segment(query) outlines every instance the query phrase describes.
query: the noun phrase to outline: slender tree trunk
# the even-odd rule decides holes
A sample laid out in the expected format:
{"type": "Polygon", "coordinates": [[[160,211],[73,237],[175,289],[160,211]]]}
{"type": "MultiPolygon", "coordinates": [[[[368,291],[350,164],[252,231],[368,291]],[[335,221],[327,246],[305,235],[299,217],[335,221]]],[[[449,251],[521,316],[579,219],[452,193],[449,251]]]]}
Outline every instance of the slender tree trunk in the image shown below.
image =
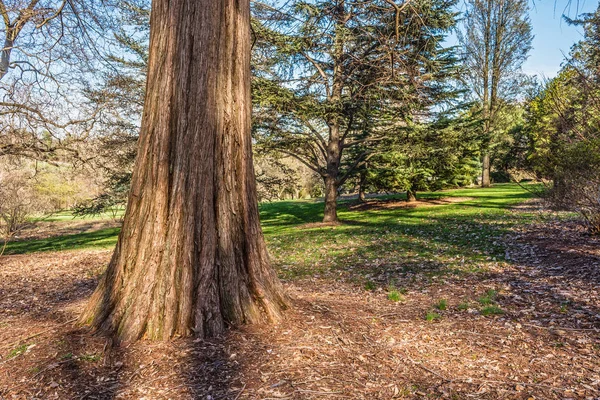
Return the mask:
{"type": "Polygon", "coordinates": [[[334,178],[328,176],[324,178],[325,186],[325,202],[324,215],[323,222],[338,222],[337,209],[337,205],[338,187],[337,180],[334,178]]]}
{"type": "Polygon", "coordinates": [[[366,178],[366,174],[364,170],[362,170],[360,174],[358,197],[359,202],[365,202],[366,200],[365,190],[366,178]]]}
{"type": "MultiPolygon", "coordinates": [[[[338,178],[342,152],[342,137],[340,133],[340,121],[343,117],[334,111],[328,122],[329,130],[329,139],[327,145],[327,160],[326,174],[324,175],[325,191],[325,205],[323,222],[337,222],[337,199],[339,183],[338,178]]],[[[333,55],[333,82],[329,102],[333,107],[338,107],[342,97],[343,81],[343,67],[342,58],[344,50],[344,37],[343,28],[345,24],[345,0],[340,0],[334,8],[336,23],[333,55]]]]}
{"type": "Polygon", "coordinates": [[[483,188],[486,188],[491,186],[490,177],[490,158],[489,153],[485,153],[482,158],[482,182],[481,184],[483,188]]]}
{"type": "Polygon", "coordinates": [[[336,120],[331,124],[330,135],[327,151],[327,170],[324,177],[325,189],[325,205],[323,222],[338,222],[337,211],[337,200],[339,184],[338,178],[339,176],[339,169],[341,158],[341,144],[339,130],[339,125],[336,120]]]}
{"type": "Polygon", "coordinates": [[[82,317],[82,321],[127,341],[141,338],[162,339],[193,334],[202,337],[218,334],[228,325],[277,320],[286,303],[282,288],[269,262],[259,220],[251,147],[250,56],[249,0],[154,0],[152,6],[149,72],[138,154],[123,228],[113,257],[82,317]]]}
{"type": "Polygon", "coordinates": [[[407,202],[415,202],[417,199],[416,195],[416,191],[410,189],[408,190],[407,191],[407,202]]]}
{"type": "Polygon", "coordinates": [[[358,198],[359,202],[366,202],[366,197],[364,187],[363,185],[360,185],[359,188],[358,198]]]}

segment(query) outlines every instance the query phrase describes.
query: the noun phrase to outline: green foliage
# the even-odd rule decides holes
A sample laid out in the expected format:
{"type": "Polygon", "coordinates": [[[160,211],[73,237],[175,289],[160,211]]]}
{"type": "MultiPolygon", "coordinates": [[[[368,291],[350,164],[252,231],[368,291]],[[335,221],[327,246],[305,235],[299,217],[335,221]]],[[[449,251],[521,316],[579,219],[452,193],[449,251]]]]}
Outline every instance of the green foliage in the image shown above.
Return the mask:
{"type": "Polygon", "coordinates": [[[115,172],[109,176],[104,192],[93,198],[80,202],[73,207],[73,216],[97,216],[104,213],[110,213],[116,219],[123,215],[119,212],[125,208],[131,180],[131,173],[127,172],[119,173],[115,172]]]}
{"type": "Polygon", "coordinates": [[[100,354],[92,353],[94,354],[84,354],[77,357],[79,360],[89,362],[96,362],[102,359],[102,355],[100,354]]]}
{"type": "Polygon", "coordinates": [[[474,115],[466,113],[454,116],[443,116],[430,123],[409,124],[405,127],[398,128],[398,132],[387,141],[385,146],[387,150],[376,155],[368,162],[366,181],[369,188],[374,191],[412,191],[410,192],[437,190],[449,187],[465,186],[473,183],[479,172],[479,164],[477,160],[479,152],[479,143],[477,133],[479,122],[474,115]]]}
{"type": "Polygon", "coordinates": [[[478,299],[478,302],[483,306],[480,310],[480,314],[485,316],[494,315],[499,315],[505,313],[496,303],[496,299],[498,295],[497,291],[493,289],[488,289],[485,294],[478,299]]]}
{"type": "Polygon", "coordinates": [[[388,292],[388,299],[391,301],[395,302],[404,301],[404,297],[403,297],[398,290],[394,289],[388,292]]]}
{"type": "Polygon", "coordinates": [[[460,311],[465,311],[469,309],[469,303],[466,301],[462,302],[456,308],[460,311]]]}
{"type": "Polygon", "coordinates": [[[478,302],[482,305],[486,306],[495,303],[497,295],[497,291],[493,289],[488,289],[490,290],[487,290],[485,295],[481,296],[478,300],[478,302]]]}
{"type": "Polygon", "coordinates": [[[592,232],[600,233],[600,195],[597,190],[600,185],[600,105],[597,100],[600,95],[600,72],[597,67],[600,56],[600,7],[595,13],[585,15],[583,19],[570,22],[584,26],[585,38],[572,48],[570,58],[557,77],[550,81],[534,96],[528,102],[526,118],[530,144],[527,160],[527,167],[538,177],[548,182],[545,196],[558,208],[575,211],[583,217],[592,232]]]}
{"type": "Polygon", "coordinates": [[[501,308],[496,305],[489,305],[485,307],[483,307],[480,311],[481,315],[485,316],[496,315],[500,315],[504,314],[504,312],[501,308]]]}
{"type": "Polygon", "coordinates": [[[7,356],[8,359],[17,357],[18,356],[23,354],[27,351],[28,345],[26,344],[22,344],[9,351],[8,355],[7,356]]]}
{"type": "Polygon", "coordinates": [[[434,307],[439,310],[443,311],[447,309],[447,300],[445,299],[440,299],[435,305],[434,303],[434,307]]]}
{"type": "Polygon", "coordinates": [[[455,0],[419,0],[397,10],[385,0],[353,1],[341,3],[292,1],[271,6],[255,2],[253,26],[256,40],[253,61],[254,138],[259,152],[276,152],[296,158],[323,178],[335,182],[336,188],[342,185],[374,154],[385,148],[384,138],[398,134],[398,126],[454,97],[450,81],[456,74],[454,50],[442,48],[444,37],[455,24],[456,15],[452,10],[455,0]]]}
{"type": "Polygon", "coordinates": [[[426,314],[425,319],[430,322],[436,321],[441,319],[441,315],[435,312],[431,311],[426,314]]]}

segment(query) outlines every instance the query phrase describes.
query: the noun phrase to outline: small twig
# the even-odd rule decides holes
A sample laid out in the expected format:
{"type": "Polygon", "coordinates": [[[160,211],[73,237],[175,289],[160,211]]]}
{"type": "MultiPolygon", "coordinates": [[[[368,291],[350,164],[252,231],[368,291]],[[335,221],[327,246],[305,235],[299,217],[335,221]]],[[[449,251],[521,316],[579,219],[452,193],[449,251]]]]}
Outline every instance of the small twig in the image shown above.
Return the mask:
{"type": "Polygon", "coordinates": [[[449,379],[430,369],[426,367],[421,363],[417,362],[407,355],[406,357],[410,362],[424,370],[430,373],[447,382],[452,382],[455,380],[449,379]]]}
{"type": "MultiPolygon", "coordinates": [[[[390,317],[394,317],[400,315],[397,313],[391,313],[389,314],[385,314],[377,315],[377,318],[383,318],[390,317]]],[[[407,323],[412,322],[411,320],[401,319],[397,320],[394,320],[394,322],[398,322],[407,323]]]]}
{"type": "Polygon", "coordinates": [[[37,333],[31,335],[20,339],[14,342],[1,346],[0,347],[1,348],[9,348],[14,346],[24,341],[27,341],[33,338],[53,330],[57,328],[71,323],[77,320],[79,318],[74,318],[72,319],[60,324],[41,331],[37,333]]]}
{"type": "Polygon", "coordinates": [[[504,339],[509,336],[494,335],[496,334],[494,334],[480,333],[472,331],[462,330],[456,330],[452,332],[465,333],[482,336],[496,337],[499,338],[504,339]]]}
{"type": "Polygon", "coordinates": [[[558,327],[546,327],[538,325],[525,323],[523,325],[537,328],[541,329],[552,330],[559,330],[580,331],[585,331],[600,332],[600,328],[578,328],[558,327]]]}
{"type": "Polygon", "coordinates": [[[511,382],[503,381],[490,380],[479,378],[458,378],[453,381],[460,381],[466,383],[475,383],[475,381],[481,383],[485,383],[507,385],[518,385],[536,387],[548,389],[557,391],[558,390],[562,391],[566,390],[565,388],[557,387],[546,385],[530,383],[523,382],[509,381],[511,382]]]}
{"type": "Polygon", "coordinates": [[[317,391],[311,390],[297,389],[296,392],[312,394],[321,395],[331,395],[340,394],[343,392],[339,391],[334,391],[336,392],[330,391],[332,392],[324,391],[317,391]]]}
{"type": "Polygon", "coordinates": [[[242,388],[238,393],[234,399],[234,400],[238,400],[242,393],[245,389],[246,388],[246,384],[244,384],[242,388]]]}

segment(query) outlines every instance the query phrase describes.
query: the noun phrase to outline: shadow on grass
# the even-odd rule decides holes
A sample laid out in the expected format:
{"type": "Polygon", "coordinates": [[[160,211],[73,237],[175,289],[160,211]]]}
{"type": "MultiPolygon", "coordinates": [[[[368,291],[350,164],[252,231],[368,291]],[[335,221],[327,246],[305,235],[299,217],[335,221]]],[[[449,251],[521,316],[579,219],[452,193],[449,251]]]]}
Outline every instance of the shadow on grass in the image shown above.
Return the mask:
{"type": "MultiPolygon", "coordinates": [[[[341,217],[346,223],[339,226],[297,230],[298,224],[319,221],[316,211],[322,204],[316,203],[287,202],[263,208],[264,225],[272,231],[268,237],[281,271],[293,273],[305,268],[308,273],[315,273],[314,265],[337,272],[346,271],[349,276],[378,279],[377,284],[386,285],[388,278],[398,279],[398,284],[416,289],[422,288],[427,282],[411,278],[450,273],[475,272],[474,268],[505,256],[505,247],[497,240],[513,226],[527,221],[527,215],[513,213],[508,209],[520,195],[510,196],[497,208],[478,210],[462,203],[428,209],[403,209],[363,213],[343,211],[341,217]]],[[[70,386],[60,387],[62,398],[92,398],[111,399],[121,395],[137,399],[144,395],[138,388],[169,387],[166,392],[156,393],[165,398],[181,398],[178,391],[183,388],[191,398],[213,398],[236,399],[242,395],[247,381],[251,390],[261,387],[279,390],[288,397],[302,398],[297,386],[310,381],[309,367],[313,366],[309,356],[304,363],[297,361],[297,365],[306,367],[290,378],[279,360],[269,362],[277,365],[277,373],[265,379],[264,384],[257,381],[257,369],[263,370],[268,358],[293,344],[282,344],[268,335],[240,330],[218,340],[178,340],[163,347],[142,344],[127,350],[111,347],[101,353],[102,343],[85,333],[75,331],[57,335],[53,346],[60,368],[50,369],[36,378],[35,387],[50,387],[55,382],[68,382],[70,386]],[[170,381],[171,373],[179,380],[170,381]]],[[[578,279],[579,272],[573,263],[573,268],[551,269],[551,264],[530,266],[544,272],[538,276],[528,276],[517,271],[500,274],[486,271],[470,276],[471,281],[486,284],[507,283],[511,291],[498,296],[498,304],[508,312],[504,317],[523,322],[530,321],[528,314],[521,313],[536,307],[536,312],[547,312],[545,317],[534,323],[547,328],[553,323],[577,326],[581,313],[555,315],[561,304],[567,304],[572,310],[587,310],[592,317],[599,310],[547,285],[546,277],[578,279]]],[[[345,338],[364,344],[363,352],[372,352],[372,345],[357,332],[352,308],[344,305],[348,299],[333,297],[313,301],[301,300],[294,307],[302,312],[300,322],[305,331],[335,325],[341,327],[345,338]],[[303,317],[310,314],[314,316],[314,321],[303,317]]],[[[320,355],[328,364],[353,365],[357,359],[338,353],[320,355]]],[[[353,377],[347,392],[365,390],[368,379],[353,377]]],[[[419,378],[413,382],[423,387],[431,387],[437,376],[426,379],[422,370],[419,378]]],[[[92,240],[74,240],[68,243],[84,246],[103,239],[97,237],[92,240]]],[[[408,315],[409,322],[422,323],[422,316],[408,315]]],[[[577,258],[578,262],[591,264],[598,259],[577,258]]],[[[489,317],[490,325],[499,326],[504,323],[489,317]]],[[[597,274],[581,277],[588,281],[599,278],[597,274]]],[[[586,254],[579,252],[570,255],[582,257],[586,254]]],[[[451,285],[461,285],[460,281],[451,281],[451,285]]],[[[329,278],[336,279],[340,274],[331,274],[329,278]]],[[[298,329],[295,337],[303,338],[298,329]]],[[[468,293],[474,297],[482,293],[468,293]]],[[[299,386],[314,390],[318,388],[299,386]]]]}
{"type": "Polygon", "coordinates": [[[108,228],[96,231],[41,239],[9,242],[4,253],[6,255],[23,254],[27,253],[55,251],[83,249],[104,249],[113,247],[116,243],[120,228],[108,228]]]}

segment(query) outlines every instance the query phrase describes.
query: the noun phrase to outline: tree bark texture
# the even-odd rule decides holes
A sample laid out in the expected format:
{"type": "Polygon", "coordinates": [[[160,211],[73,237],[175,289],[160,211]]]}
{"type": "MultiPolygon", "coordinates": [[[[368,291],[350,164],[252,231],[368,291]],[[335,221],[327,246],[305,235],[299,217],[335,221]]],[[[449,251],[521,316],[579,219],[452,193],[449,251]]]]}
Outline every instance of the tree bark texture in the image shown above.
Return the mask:
{"type": "Polygon", "coordinates": [[[281,285],[270,265],[259,219],[251,146],[250,55],[250,0],[154,0],[152,6],[149,71],[138,154],[123,228],[111,261],[82,317],[82,321],[126,341],[143,338],[159,340],[190,335],[205,337],[221,333],[227,326],[278,320],[286,301],[281,285]]]}
{"type": "Polygon", "coordinates": [[[337,209],[338,185],[336,179],[328,176],[324,178],[325,184],[325,200],[324,215],[323,222],[338,222],[337,209]]]}
{"type": "Polygon", "coordinates": [[[481,184],[483,188],[486,188],[491,186],[490,175],[490,157],[489,153],[485,153],[482,158],[482,182],[481,184]]]}

